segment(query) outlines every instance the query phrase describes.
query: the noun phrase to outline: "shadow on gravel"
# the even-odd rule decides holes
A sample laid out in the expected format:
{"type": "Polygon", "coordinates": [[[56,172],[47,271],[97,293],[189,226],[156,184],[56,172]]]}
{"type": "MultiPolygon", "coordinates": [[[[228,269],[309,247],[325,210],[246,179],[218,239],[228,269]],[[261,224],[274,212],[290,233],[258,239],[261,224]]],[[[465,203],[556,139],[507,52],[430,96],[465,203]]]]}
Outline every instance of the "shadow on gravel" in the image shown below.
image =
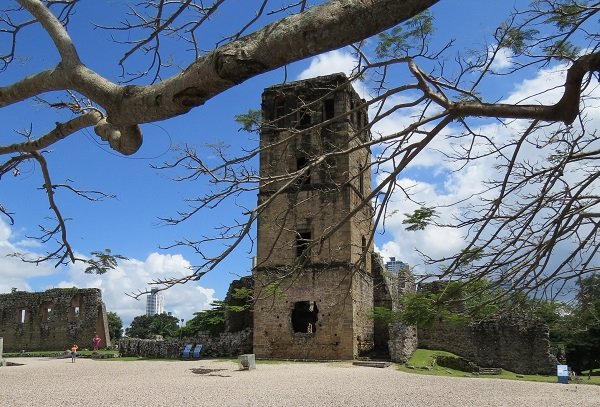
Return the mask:
{"type": "Polygon", "coordinates": [[[21,366],[25,365],[21,363],[11,362],[6,361],[5,363],[6,363],[5,367],[14,366],[21,366]]]}
{"type": "Polygon", "coordinates": [[[231,377],[230,375],[216,374],[213,373],[226,370],[228,369],[217,369],[197,368],[192,368],[191,371],[195,374],[211,376],[222,377],[231,377]]]}

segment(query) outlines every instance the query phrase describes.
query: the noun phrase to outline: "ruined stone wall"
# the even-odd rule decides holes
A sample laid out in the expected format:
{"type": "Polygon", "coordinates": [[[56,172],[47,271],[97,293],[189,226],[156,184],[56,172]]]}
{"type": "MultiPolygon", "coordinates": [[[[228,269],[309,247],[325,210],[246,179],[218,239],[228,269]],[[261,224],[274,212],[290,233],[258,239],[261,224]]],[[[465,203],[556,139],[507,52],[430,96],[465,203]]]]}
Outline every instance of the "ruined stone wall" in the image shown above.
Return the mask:
{"type": "MultiPolygon", "coordinates": [[[[377,253],[372,256],[373,284],[373,306],[392,310],[394,305],[391,297],[389,287],[386,280],[384,278],[384,269],[382,259],[377,253]]],[[[384,358],[389,357],[388,343],[389,337],[388,322],[379,318],[374,320],[374,347],[376,352],[379,356],[384,358]]]]}
{"type": "Polygon", "coordinates": [[[242,311],[232,311],[226,310],[224,314],[225,326],[225,332],[238,332],[247,329],[253,329],[253,314],[251,308],[252,293],[253,287],[253,280],[252,276],[246,276],[232,282],[229,287],[224,301],[227,306],[248,307],[248,308],[242,311]],[[235,297],[234,293],[236,289],[245,289],[250,290],[250,297],[244,299],[235,297]]]}
{"type": "Polygon", "coordinates": [[[235,332],[226,332],[216,336],[212,336],[207,333],[198,335],[196,341],[204,346],[202,352],[203,357],[236,357],[242,354],[253,353],[253,347],[252,343],[253,337],[252,329],[247,328],[243,330],[235,332]]]}
{"type": "Polygon", "coordinates": [[[159,340],[132,338],[123,338],[119,340],[119,352],[120,356],[125,357],[163,358],[171,358],[175,359],[181,357],[184,341],[174,340],[159,340]]]}
{"type": "Polygon", "coordinates": [[[276,278],[271,271],[254,271],[256,300],[254,311],[254,353],[261,358],[326,359],[351,359],[357,355],[358,347],[353,320],[353,301],[351,293],[351,275],[349,267],[338,266],[321,269],[305,270],[286,277],[281,275],[276,278]],[[318,310],[312,333],[304,332],[295,332],[292,319],[296,303],[313,301],[318,310]],[[269,292],[264,282],[279,281],[277,292],[269,292]]]}
{"type": "MultiPolygon", "coordinates": [[[[374,306],[387,308],[395,312],[401,311],[402,298],[405,294],[415,292],[416,288],[414,277],[408,267],[397,273],[388,272],[384,269],[382,260],[379,255],[374,255],[372,259],[374,275],[374,306]]],[[[388,322],[375,320],[375,344],[380,354],[387,354],[393,362],[405,363],[418,347],[417,330],[416,326],[408,326],[398,321],[388,322]]]]}
{"type": "Polygon", "coordinates": [[[7,352],[46,350],[63,350],[69,348],[73,343],[77,343],[80,348],[91,348],[92,337],[96,334],[100,337],[102,346],[109,346],[110,342],[106,312],[99,289],[79,289],[75,288],[63,289],[56,288],[41,292],[30,292],[16,291],[11,294],[0,294],[0,337],[4,337],[4,347],[7,352]]]}
{"type": "Polygon", "coordinates": [[[464,325],[458,325],[447,322],[438,322],[429,327],[419,327],[418,332],[419,346],[423,348],[442,350],[451,352],[470,360],[483,367],[499,367],[522,374],[554,374],[557,362],[550,348],[548,329],[547,325],[541,322],[510,318],[499,318],[497,319],[464,325]]]}
{"type": "Polygon", "coordinates": [[[218,336],[212,336],[209,334],[201,334],[196,338],[191,338],[183,340],[155,340],[132,338],[124,338],[119,341],[119,352],[121,356],[153,358],[180,358],[182,355],[184,344],[189,343],[199,343],[203,345],[201,356],[205,358],[212,357],[236,357],[241,354],[252,353],[252,333],[250,329],[246,329],[238,332],[227,332],[223,333],[218,336]]]}
{"type": "Polygon", "coordinates": [[[356,347],[353,352],[354,355],[362,355],[373,351],[374,347],[374,322],[372,317],[373,307],[373,280],[371,276],[365,274],[357,273],[353,279],[352,297],[353,305],[354,324],[353,328],[356,347]]]}

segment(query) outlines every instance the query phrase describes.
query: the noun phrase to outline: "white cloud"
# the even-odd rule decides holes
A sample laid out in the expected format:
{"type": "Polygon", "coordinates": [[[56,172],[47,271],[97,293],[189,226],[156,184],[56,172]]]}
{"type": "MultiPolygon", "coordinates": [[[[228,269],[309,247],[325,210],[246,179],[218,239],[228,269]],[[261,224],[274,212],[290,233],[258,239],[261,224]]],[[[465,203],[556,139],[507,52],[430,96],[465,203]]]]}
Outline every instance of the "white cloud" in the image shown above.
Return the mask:
{"type": "Polygon", "coordinates": [[[0,218],[0,292],[10,292],[11,288],[16,288],[20,290],[30,290],[30,286],[26,280],[36,277],[46,276],[55,272],[54,267],[48,263],[37,264],[25,263],[18,258],[10,256],[18,252],[27,256],[30,252],[26,245],[22,245],[11,241],[14,236],[11,227],[0,218]]]}
{"type": "MultiPolygon", "coordinates": [[[[83,265],[77,265],[68,269],[68,278],[59,282],[58,287],[94,287],[102,289],[102,295],[108,311],[116,312],[123,320],[126,327],[134,317],[145,313],[145,303],[146,297],[142,296],[138,301],[127,295],[148,287],[147,283],[157,278],[174,277],[182,277],[190,273],[191,264],[181,255],[152,253],[144,260],[131,259],[119,262],[119,266],[103,275],[85,274],[83,270],[83,265]]],[[[183,285],[177,285],[163,292],[166,312],[171,312],[174,316],[188,320],[192,317],[194,312],[207,309],[210,303],[215,300],[213,289],[203,287],[195,283],[191,282],[183,285]]]]}
{"type": "MultiPolygon", "coordinates": [[[[352,74],[354,69],[357,67],[358,61],[354,55],[347,51],[343,50],[335,50],[313,57],[310,61],[309,67],[304,70],[297,76],[296,80],[300,80],[338,73],[342,72],[348,76],[352,74]]],[[[361,98],[368,99],[368,89],[364,82],[357,80],[352,83],[355,89],[361,98]]]]}
{"type": "MultiPolygon", "coordinates": [[[[428,227],[424,231],[410,232],[405,230],[404,213],[411,213],[422,204],[429,207],[435,206],[442,224],[461,212],[458,207],[447,205],[463,200],[463,205],[476,200],[472,196],[483,191],[485,181],[496,179],[501,175],[495,167],[498,157],[491,155],[471,161],[459,170],[457,164],[447,159],[440,152],[450,153],[461,142],[473,152],[486,153],[487,144],[482,142],[470,145],[474,137],[448,139],[444,135],[459,135],[455,128],[448,127],[445,133],[438,136],[422,154],[411,164],[410,179],[402,173],[396,183],[411,190],[412,197],[417,203],[407,200],[401,191],[396,191],[388,208],[388,214],[395,213],[385,220],[386,239],[379,239],[380,251],[385,260],[393,256],[416,267],[415,272],[436,271],[423,265],[417,249],[434,258],[455,254],[466,244],[461,230],[435,227],[428,227]]],[[[502,103],[552,104],[557,102],[562,94],[565,77],[565,65],[540,70],[532,77],[517,83],[511,93],[502,103]]],[[[498,144],[504,144],[520,135],[530,123],[524,120],[509,121],[505,122],[477,120],[471,128],[498,144]]],[[[376,128],[383,134],[391,134],[403,129],[412,119],[414,111],[407,109],[389,117],[376,128]]],[[[532,163],[546,159],[554,151],[531,143],[523,144],[520,153],[520,159],[532,163]]],[[[586,118],[588,131],[600,127],[600,109],[589,109],[586,118]]],[[[587,100],[587,106],[597,106],[600,90],[597,86],[587,100]]],[[[565,172],[564,180],[569,182],[581,175],[582,169],[575,168],[569,173],[565,172]]],[[[559,125],[555,125],[544,129],[548,134],[559,125]]],[[[507,148],[503,152],[509,155],[513,149],[507,148]]],[[[385,175],[380,173],[379,180],[385,175]]],[[[565,250],[558,248],[557,252],[565,250]]]]}
{"type": "MultiPolygon", "coordinates": [[[[152,253],[144,260],[132,259],[120,261],[117,268],[102,275],[84,274],[85,265],[80,263],[59,269],[54,268],[52,263],[45,262],[38,265],[25,263],[19,259],[6,256],[17,251],[35,257],[39,254],[26,250],[32,246],[27,239],[24,244],[10,242],[15,237],[11,228],[0,218],[0,293],[7,293],[14,287],[20,290],[32,291],[29,279],[46,276],[56,281],[43,288],[61,287],[100,288],[108,311],[116,312],[123,320],[126,327],[134,317],[145,313],[145,295],[138,301],[126,295],[148,288],[148,283],[157,278],[174,277],[182,277],[190,273],[191,263],[181,255],[152,253]]],[[[195,312],[209,308],[209,304],[215,300],[215,290],[201,286],[194,282],[181,285],[177,285],[163,292],[166,310],[180,319],[190,320],[195,312]]]]}
{"type": "MultiPolygon", "coordinates": [[[[502,48],[497,51],[494,59],[490,67],[494,72],[499,72],[513,65],[513,55],[512,51],[508,48],[502,48]]],[[[492,50],[490,49],[488,52],[488,56],[491,57],[492,50]]]]}
{"type": "Polygon", "coordinates": [[[301,72],[298,76],[297,80],[301,80],[314,77],[333,74],[340,72],[350,75],[352,71],[357,65],[357,61],[355,57],[348,52],[341,50],[335,50],[322,54],[312,58],[309,67],[301,72]]]}
{"type": "Polygon", "coordinates": [[[514,104],[514,103],[525,104],[553,104],[557,102],[563,94],[567,65],[559,65],[542,69],[537,72],[536,76],[530,79],[526,79],[516,85],[515,88],[508,97],[501,101],[501,103],[514,104]]]}

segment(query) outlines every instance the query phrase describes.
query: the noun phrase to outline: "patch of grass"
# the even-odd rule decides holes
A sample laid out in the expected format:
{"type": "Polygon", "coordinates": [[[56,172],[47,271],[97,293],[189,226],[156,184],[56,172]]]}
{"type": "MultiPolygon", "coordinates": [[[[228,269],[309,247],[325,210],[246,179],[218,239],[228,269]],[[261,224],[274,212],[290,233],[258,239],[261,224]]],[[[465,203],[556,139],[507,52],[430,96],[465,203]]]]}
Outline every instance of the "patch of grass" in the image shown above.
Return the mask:
{"type": "MultiPolygon", "coordinates": [[[[2,356],[6,358],[19,357],[51,357],[64,354],[67,351],[63,350],[46,350],[42,351],[18,352],[4,352],[2,356]]],[[[118,351],[114,350],[100,350],[96,353],[107,355],[106,354],[118,355],[118,351]]],[[[83,355],[87,356],[92,355],[95,351],[85,350],[78,351],[78,355],[83,356],[83,355]]]]}
{"type": "Polygon", "coordinates": [[[457,356],[449,352],[433,350],[421,349],[417,349],[416,351],[407,363],[409,365],[417,367],[424,367],[433,365],[433,360],[438,356],[457,356]]]}
{"type": "MultiPolygon", "coordinates": [[[[591,376],[600,376],[600,368],[596,369],[592,369],[591,372],[591,376]]],[[[582,375],[586,376],[590,374],[590,372],[586,370],[587,371],[582,371],[582,375]]]]}
{"type": "MultiPolygon", "coordinates": [[[[448,368],[432,364],[435,357],[439,355],[459,357],[451,353],[442,351],[422,349],[418,349],[405,365],[397,365],[397,369],[404,372],[416,374],[433,375],[455,377],[489,378],[541,382],[557,383],[557,376],[533,375],[522,375],[503,369],[501,375],[474,375],[470,372],[466,372],[448,368]]],[[[587,376],[578,378],[574,383],[581,384],[593,384],[600,385],[600,376],[593,376],[588,381],[587,376]]]]}

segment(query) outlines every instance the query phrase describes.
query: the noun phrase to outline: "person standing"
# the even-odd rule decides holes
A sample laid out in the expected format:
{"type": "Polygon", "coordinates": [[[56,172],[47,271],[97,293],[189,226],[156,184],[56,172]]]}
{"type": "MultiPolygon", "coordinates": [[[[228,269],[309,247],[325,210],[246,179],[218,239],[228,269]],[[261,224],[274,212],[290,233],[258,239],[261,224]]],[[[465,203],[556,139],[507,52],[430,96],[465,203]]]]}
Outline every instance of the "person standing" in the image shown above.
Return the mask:
{"type": "Polygon", "coordinates": [[[96,333],[92,340],[93,348],[94,352],[96,352],[99,350],[99,346],[101,342],[101,340],[100,338],[96,333]]]}
{"type": "Polygon", "coordinates": [[[78,345],[77,344],[73,344],[71,348],[71,355],[72,363],[75,363],[75,360],[77,356],[78,345]]]}

